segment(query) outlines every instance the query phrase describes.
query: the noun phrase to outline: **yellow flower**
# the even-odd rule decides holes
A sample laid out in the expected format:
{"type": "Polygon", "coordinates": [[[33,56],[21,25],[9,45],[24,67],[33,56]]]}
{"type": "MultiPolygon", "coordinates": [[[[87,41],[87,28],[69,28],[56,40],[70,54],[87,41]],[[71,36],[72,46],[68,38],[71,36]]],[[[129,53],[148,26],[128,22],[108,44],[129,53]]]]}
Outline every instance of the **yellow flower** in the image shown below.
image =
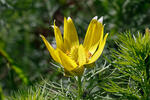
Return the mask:
{"type": "Polygon", "coordinates": [[[69,16],[68,19],[64,18],[64,30],[63,39],[62,37],[60,29],[55,25],[55,23],[54,21],[54,27],[53,25],[56,42],[57,48],[55,49],[51,46],[49,42],[45,39],[45,37],[41,35],[42,38],[50,54],[55,61],[59,63],[63,66],[64,70],[66,76],[78,76],[82,75],[87,64],[88,65],[94,63],[100,56],[104,48],[104,47],[108,34],[105,35],[103,39],[104,27],[102,23],[103,19],[103,17],[97,20],[97,16],[91,20],[91,21],[88,27],[85,38],[83,44],[79,44],[79,41],[76,29],[72,20],[69,16]]]}

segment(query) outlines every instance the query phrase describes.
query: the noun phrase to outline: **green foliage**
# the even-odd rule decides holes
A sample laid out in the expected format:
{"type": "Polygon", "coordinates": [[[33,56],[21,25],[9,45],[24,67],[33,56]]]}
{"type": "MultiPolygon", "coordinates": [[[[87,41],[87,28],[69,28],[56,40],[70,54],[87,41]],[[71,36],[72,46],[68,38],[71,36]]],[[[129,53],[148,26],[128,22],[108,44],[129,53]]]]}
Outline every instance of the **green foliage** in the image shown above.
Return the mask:
{"type": "Polygon", "coordinates": [[[124,98],[134,100],[140,99],[138,100],[149,100],[150,98],[150,56],[150,33],[147,28],[147,30],[144,36],[140,33],[139,32],[137,36],[133,35],[132,36],[130,32],[126,33],[128,34],[123,34],[119,35],[119,39],[117,42],[117,43],[119,47],[118,51],[113,50],[113,55],[112,53],[113,60],[112,65],[117,68],[119,74],[114,76],[108,83],[103,86],[105,86],[104,90],[120,95],[120,98],[124,98]]]}
{"type": "MultiPolygon", "coordinates": [[[[17,92],[13,93],[12,93],[11,97],[8,97],[8,100],[68,100],[73,99],[73,96],[71,96],[71,90],[69,86],[66,88],[63,87],[62,83],[61,84],[53,82],[47,81],[43,81],[45,82],[38,84],[40,85],[34,85],[33,87],[27,88],[22,89],[17,92]]],[[[60,81],[62,82],[62,80],[60,81]]]]}
{"type": "MultiPolygon", "coordinates": [[[[43,80],[43,82],[38,84],[39,85],[34,85],[33,87],[24,89],[20,89],[18,92],[12,93],[8,100],[25,100],[29,99],[36,100],[80,100],[80,99],[87,100],[98,100],[103,98],[104,99],[104,97],[101,96],[101,89],[97,86],[97,82],[98,80],[97,75],[102,72],[109,68],[110,65],[107,66],[103,65],[103,67],[98,68],[98,66],[95,66],[94,70],[87,70],[84,75],[84,76],[81,77],[82,87],[79,87],[83,89],[83,94],[81,94],[81,98],[79,99],[78,98],[78,92],[77,81],[77,77],[69,77],[65,78],[65,77],[59,80],[47,81],[49,80],[43,80]]],[[[110,98],[108,97],[107,97],[108,100],[110,98]]],[[[105,98],[106,99],[106,96],[105,98]]]]}
{"type": "MultiPolygon", "coordinates": [[[[15,1],[7,0],[1,0],[0,3],[0,55],[0,82],[4,88],[4,91],[9,91],[9,93],[11,89],[17,89],[21,84],[23,85],[24,83],[27,84],[32,81],[33,82],[39,78],[41,74],[47,71],[48,67],[48,62],[46,59],[47,56],[47,60],[49,56],[47,52],[44,54],[41,52],[42,47],[39,46],[40,40],[38,34],[45,33],[45,30],[47,30],[49,26],[48,27],[49,23],[47,24],[46,25],[43,19],[49,19],[47,13],[45,6],[46,3],[39,0],[35,2],[32,1],[34,0],[25,0],[27,1],[19,0],[13,0],[15,1]],[[41,55],[46,55],[44,60],[42,60],[41,55]],[[23,80],[20,83],[20,79],[23,80]],[[42,26],[42,28],[39,27],[42,26]]],[[[52,5],[56,5],[53,2],[52,5]]]]}
{"type": "Polygon", "coordinates": [[[106,29],[107,27],[112,33],[113,31],[115,35],[116,33],[117,32],[123,32],[127,30],[130,30],[136,32],[137,30],[144,31],[145,27],[150,27],[148,22],[145,20],[150,20],[149,15],[150,6],[150,2],[147,0],[95,0],[94,3],[94,9],[92,10],[96,10],[96,14],[103,15],[105,20],[106,20],[107,25],[106,29]]]}
{"type": "Polygon", "coordinates": [[[8,63],[8,68],[9,66],[11,70],[12,69],[19,77],[23,82],[23,83],[28,84],[28,80],[23,71],[21,71],[23,70],[19,68],[9,56],[4,50],[0,48],[0,54],[8,61],[7,65],[8,63]]]}
{"type": "Polygon", "coordinates": [[[0,86],[0,100],[4,100],[4,96],[2,91],[1,84],[0,86]]]}
{"type": "Polygon", "coordinates": [[[26,89],[19,90],[18,93],[13,93],[13,96],[11,97],[7,97],[8,100],[51,100],[49,99],[48,98],[48,92],[43,88],[41,88],[37,86],[35,87],[33,87],[26,89]]]}

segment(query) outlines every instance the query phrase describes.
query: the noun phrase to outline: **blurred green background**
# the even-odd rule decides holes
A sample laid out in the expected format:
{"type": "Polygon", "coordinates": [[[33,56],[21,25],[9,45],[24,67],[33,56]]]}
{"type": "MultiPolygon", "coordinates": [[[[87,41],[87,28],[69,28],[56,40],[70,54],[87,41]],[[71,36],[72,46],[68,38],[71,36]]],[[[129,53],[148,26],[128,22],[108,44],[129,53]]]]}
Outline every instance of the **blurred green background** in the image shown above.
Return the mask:
{"type": "MultiPolygon", "coordinates": [[[[63,20],[64,16],[69,17],[70,16],[73,20],[77,29],[80,40],[84,39],[84,36],[89,23],[91,19],[95,16],[104,17],[105,31],[106,32],[110,33],[107,42],[107,47],[109,47],[104,53],[108,53],[110,48],[116,48],[115,44],[112,41],[116,39],[118,34],[125,31],[138,32],[136,31],[144,32],[145,28],[150,27],[150,0],[0,0],[0,95],[2,90],[5,95],[9,95],[12,90],[17,90],[18,88],[26,85],[29,86],[41,81],[41,78],[52,80],[56,79],[56,75],[61,74],[53,70],[53,65],[49,62],[52,61],[48,52],[43,42],[39,36],[41,34],[47,37],[48,40],[55,46],[53,31],[52,26],[55,18],[56,22],[56,25],[60,27],[63,31],[63,20]]],[[[62,75],[58,76],[61,77],[62,75]]]]}

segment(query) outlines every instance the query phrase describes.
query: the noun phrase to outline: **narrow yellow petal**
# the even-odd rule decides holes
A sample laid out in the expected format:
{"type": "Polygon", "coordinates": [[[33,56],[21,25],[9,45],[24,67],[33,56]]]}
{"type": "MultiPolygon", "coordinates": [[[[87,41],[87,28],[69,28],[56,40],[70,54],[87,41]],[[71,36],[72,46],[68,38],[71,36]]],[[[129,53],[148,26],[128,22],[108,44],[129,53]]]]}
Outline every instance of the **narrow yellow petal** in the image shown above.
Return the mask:
{"type": "Polygon", "coordinates": [[[49,43],[42,34],[41,36],[40,34],[40,36],[43,40],[49,52],[52,57],[56,62],[61,63],[60,59],[58,55],[58,53],[49,43]]]}
{"type": "Polygon", "coordinates": [[[90,58],[88,64],[95,62],[100,56],[104,48],[108,34],[109,33],[107,33],[104,38],[103,42],[101,43],[100,44],[97,51],[95,53],[91,58],[91,60],[90,58]]]}
{"type": "Polygon", "coordinates": [[[68,37],[67,24],[67,20],[65,16],[64,19],[64,35],[63,33],[64,37],[63,35],[64,43],[65,52],[66,50],[67,52],[70,47],[68,46],[70,46],[69,42],[67,38],[68,37]]]}
{"type": "Polygon", "coordinates": [[[71,48],[69,56],[72,57],[70,58],[77,62],[78,58],[78,46],[75,46],[71,48]]]}
{"type": "Polygon", "coordinates": [[[78,58],[79,66],[83,66],[86,62],[86,55],[85,50],[83,46],[84,45],[80,45],[78,49],[78,58]]]}
{"type": "Polygon", "coordinates": [[[91,39],[92,34],[91,34],[93,30],[93,28],[97,21],[96,19],[92,19],[88,27],[84,40],[83,46],[88,50],[89,48],[89,43],[91,39]]]}
{"type": "Polygon", "coordinates": [[[64,18],[64,41],[65,49],[66,47],[69,51],[71,47],[77,45],[79,45],[78,35],[77,34],[76,29],[71,18],[69,17],[68,19],[64,18]]]}
{"type": "Polygon", "coordinates": [[[87,30],[87,31],[84,41],[83,45],[85,49],[91,53],[91,54],[95,54],[94,53],[96,50],[99,44],[99,42],[101,38],[102,36],[103,38],[103,27],[102,22],[101,24],[98,20],[97,22],[97,19],[93,18],[95,19],[92,19],[87,30]]]}
{"type": "Polygon", "coordinates": [[[55,20],[54,22],[54,31],[56,42],[57,48],[62,49],[60,50],[64,51],[63,42],[63,41],[60,29],[55,25],[55,20]]]}
{"type": "Polygon", "coordinates": [[[92,54],[94,54],[100,42],[101,40],[102,42],[103,36],[103,30],[104,28],[102,24],[98,22],[97,23],[97,24],[92,34],[93,34],[92,38],[94,39],[91,39],[91,45],[89,49],[89,52],[92,54]]]}
{"type": "Polygon", "coordinates": [[[62,51],[58,49],[59,56],[61,60],[61,63],[65,70],[66,69],[68,71],[70,71],[76,68],[77,66],[76,62],[73,60],[63,52],[62,51]]]}

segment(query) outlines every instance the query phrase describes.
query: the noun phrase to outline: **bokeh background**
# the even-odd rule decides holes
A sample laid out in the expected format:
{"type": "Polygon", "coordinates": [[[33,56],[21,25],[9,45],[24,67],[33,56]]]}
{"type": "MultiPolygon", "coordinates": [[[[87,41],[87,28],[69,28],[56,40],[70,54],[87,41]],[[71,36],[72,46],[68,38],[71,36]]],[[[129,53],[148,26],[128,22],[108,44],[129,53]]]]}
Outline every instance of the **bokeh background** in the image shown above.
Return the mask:
{"type": "Polygon", "coordinates": [[[129,31],[137,33],[137,31],[144,32],[145,28],[150,28],[150,0],[0,0],[0,91],[3,90],[4,95],[9,95],[12,91],[16,91],[17,89],[21,87],[34,85],[36,83],[41,82],[42,78],[50,80],[55,80],[59,78],[63,77],[63,75],[55,71],[52,64],[49,62],[53,62],[44,44],[39,35],[42,34],[47,37],[47,38],[55,47],[53,28],[50,26],[53,25],[54,20],[56,20],[56,25],[60,27],[61,30],[63,30],[63,21],[64,17],[68,17],[70,16],[73,20],[75,24],[77,31],[81,41],[83,40],[89,23],[91,19],[95,16],[104,17],[105,33],[110,33],[107,41],[106,48],[108,48],[104,51],[104,55],[105,54],[109,53],[109,48],[117,48],[115,44],[114,40],[118,38],[117,35],[124,32],[129,31]]]}

